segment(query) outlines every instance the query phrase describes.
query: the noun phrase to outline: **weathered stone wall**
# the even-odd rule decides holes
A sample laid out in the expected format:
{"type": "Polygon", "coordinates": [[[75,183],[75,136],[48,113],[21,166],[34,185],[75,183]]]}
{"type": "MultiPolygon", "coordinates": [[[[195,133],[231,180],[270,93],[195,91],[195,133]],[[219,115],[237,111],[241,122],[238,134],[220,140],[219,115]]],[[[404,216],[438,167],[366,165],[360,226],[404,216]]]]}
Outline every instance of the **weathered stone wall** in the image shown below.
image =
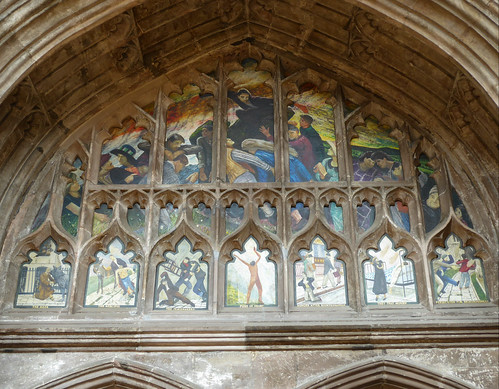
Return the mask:
{"type": "MultiPolygon", "coordinates": [[[[329,378],[348,371],[353,376],[362,365],[364,379],[378,370],[386,378],[378,380],[378,384],[393,383],[390,368],[379,365],[380,360],[390,365],[399,365],[404,376],[399,378],[401,387],[413,387],[410,381],[414,371],[404,370],[405,363],[420,369],[420,378],[428,374],[436,387],[464,387],[492,389],[497,387],[497,367],[499,363],[497,349],[477,348],[419,349],[414,344],[412,348],[360,351],[342,350],[280,351],[194,352],[187,351],[174,353],[136,352],[117,353],[113,352],[87,353],[5,354],[0,357],[3,388],[36,387],[50,383],[72,373],[80,372],[80,378],[70,381],[73,386],[78,382],[85,382],[89,385],[98,381],[99,374],[90,368],[114,362],[114,373],[119,372],[124,377],[138,374],[132,367],[139,366],[177,382],[178,387],[227,388],[273,388],[278,389],[315,387],[314,384],[327,382],[329,378]],[[19,374],[19,366],[26,366],[21,370],[27,374],[19,374]]],[[[347,380],[337,378],[327,387],[336,387],[342,383],[346,385],[347,380]]],[[[419,388],[430,387],[421,382],[419,388]]]]}

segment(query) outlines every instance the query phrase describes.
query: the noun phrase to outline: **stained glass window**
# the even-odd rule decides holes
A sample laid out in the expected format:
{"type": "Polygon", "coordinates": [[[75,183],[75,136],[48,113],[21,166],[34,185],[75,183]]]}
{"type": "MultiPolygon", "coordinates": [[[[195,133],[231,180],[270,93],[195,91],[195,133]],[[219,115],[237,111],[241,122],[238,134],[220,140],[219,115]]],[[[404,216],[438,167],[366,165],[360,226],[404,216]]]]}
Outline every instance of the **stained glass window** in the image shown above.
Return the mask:
{"type": "Polygon", "coordinates": [[[132,261],[136,255],[133,251],[125,252],[125,248],[123,242],[118,238],[116,238],[109,244],[107,252],[99,251],[95,254],[95,262],[90,265],[88,269],[87,280],[85,294],[85,307],[101,308],[124,307],[134,307],[137,301],[139,265],[132,261]]]}
{"type": "Polygon", "coordinates": [[[259,249],[258,244],[254,238],[250,237],[245,243],[242,251],[235,250],[231,253],[233,260],[226,264],[225,307],[240,307],[244,308],[260,306],[273,306],[277,305],[277,278],[276,265],[269,257],[271,253],[267,250],[263,250],[259,249]]]}
{"type": "Polygon", "coordinates": [[[438,304],[453,303],[477,303],[489,301],[482,260],[476,256],[476,250],[472,245],[464,246],[462,241],[456,234],[450,234],[445,241],[445,247],[438,247],[434,250],[438,257],[432,261],[432,265],[435,295],[435,299],[438,304]]]}
{"type": "Polygon", "coordinates": [[[191,309],[207,309],[208,295],[208,267],[207,263],[203,261],[203,253],[199,251],[193,251],[192,246],[186,238],[179,243],[177,252],[166,252],[163,254],[165,261],[158,265],[156,275],[156,285],[154,299],[154,309],[186,310],[191,309]]]}
{"type": "Polygon", "coordinates": [[[363,263],[364,280],[366,300],[367,304],[405,304],[418,302],[418,295],[415,269],[412,260],[406,258],[407,250],[403,247],[395,247],[394,242],[386,235],[379,241],[378,249],[368,249],[367,253],[370,259],[363,263]]]}
{"type": "Polygon", "coordinates": [[[310,250],[301,250],[300,255],[301,260],[294,263],[295,290],[295,306],[326,306],[347,305],[346,274],[346,268],[344,262],[338,258],[339,254],[339,250],[335,249],[328,250],[323,239],[317,236],[312,242],[310,250]]]}
{"type": "Polygon", "coordinates": [[[30,251],[27,258],[28,262],[22,265],[20,271],[15,303],[15,307],[30,308],[41,308],[64,307],[67,305],[71,274],[71,265],[66,262],[67,252],[63,251],[59,251],[53,238],[49,238],[42,243],[39,251],[30,251]]]}
{"type": "Polygon", "coordinates": [[[284,76],[276,63],[263,58],[242,56],[221,59],[221,63],[206,73],[193,71],[174,77],[153,93],[159,98],[148,105],[123,104],[121,116],[97,123],[63,153],[53,191],[47,185],[39,185],[40,195],[28,194],[19,214],[26,215],[25,238],[17,252],[18,281],[14,304],[15,308],[63,308],[71,311],[121,308],[165,314],[211,315],[215,310],[228,311],[323,311],[375,309],[384,305],[420,304],[431,309],[452,303],[489,303],[486,277],[491,255],[483,235],[472,223],[477,221],[477,210],[464,205],[470,195],[463,193],[462,177],[450,176],[444,155],[407,123],[380,105],[360,97],[341,84],[306,68],[284,76]],[[79,277],[71,282],[73,265],[79,277]]]}

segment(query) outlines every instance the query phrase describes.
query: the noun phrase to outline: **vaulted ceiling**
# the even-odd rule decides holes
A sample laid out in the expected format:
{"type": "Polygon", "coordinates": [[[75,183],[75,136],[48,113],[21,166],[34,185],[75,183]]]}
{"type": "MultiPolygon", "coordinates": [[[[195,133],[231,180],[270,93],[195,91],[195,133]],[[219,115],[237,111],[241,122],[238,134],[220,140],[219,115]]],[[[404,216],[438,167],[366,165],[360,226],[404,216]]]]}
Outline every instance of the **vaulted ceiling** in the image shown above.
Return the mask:
{"type": "Polygon", "coordinates": [[[483,189],[485,200],[497,197],[498,131],[498,102],[497,5],[492,1],[469,1],[433,0],[415,1],[335,0],[226,0],[68,1],[56,2],[45,0],[37,1],[5,0],[0,3],[0,168],[0,210],[12,207],[12,196],[26,190],[30,181],[50,158],[64,139],[83,123],[121,97],[159,78],[169,78],[177,70],[190,64],[204,72],[221,57],[242,49],[259,51],[271,60],[277,55],[284,61],[296,61],[328,76],[395,111],[435,142],[441,151],[450,154],[474,184],[483,189]]]}

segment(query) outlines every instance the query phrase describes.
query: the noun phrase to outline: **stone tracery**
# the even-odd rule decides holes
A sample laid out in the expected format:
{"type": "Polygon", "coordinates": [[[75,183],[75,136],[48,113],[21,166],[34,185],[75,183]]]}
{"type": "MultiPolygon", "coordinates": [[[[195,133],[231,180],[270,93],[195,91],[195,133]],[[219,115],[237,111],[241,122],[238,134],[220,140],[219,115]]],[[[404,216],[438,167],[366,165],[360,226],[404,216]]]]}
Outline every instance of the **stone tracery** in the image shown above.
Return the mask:
{"type": "MultiPolygon", "coordinates": [[[[224,270],[216,268],[226,254],[235,240],[243,240],[254,235],[260,244],[278,254],[284,260],[278,259],[278,280],[280,301],[276,311],[285,313],[278,320],[292,320],[292,313],[300,313],[300,308],[292,306],[293,295],[290,289],[292,276],[289,272],[292,267],[289,261],[298,259],[300,250],[309,249],[311,240],[316,236],[323,237],[332,250],[339,250],[348,269],[347,280],[351,293],[350,306],[344,309],[332,309],[335,313],[333,322],[340,320],[349,309],[371,317],[373,306],[367,307],[362,291],[361,280],[358,275],[362,260],[368,257],[367,253],[377,247],[382,234],[387,234],[396,241],[397,247],[407,248],[406,257],[415,260],[416,274],[424,276],[418,279],[424,286],[420,298],[423,310],[439,317],[443,305],[437,303],[433,290],[432,265],[436,248],[445,248],[445,240],[454,233],[463,239],[463,247],[473,247],[475,251],[473,255],[481,260],[486,268],[495,274],[496,268],[494,254],[496,238],[493,224],[484,210],[469,206],[476,203],[476,193],[480,193],[479,199],[487,199],[486,189],[476,183],[486,181],[486,173],[473,176],[477,166],[490,166],[490,155],[485,154],[477,159],[477,132],[484,134],[487,132],[471,118],[470,111],[489,122],[488,128],[494,128],[494,123],[489,121],[490,117],[483,99],[470,100],[470,90],[477,87],[469,76],[456,78],[455,87],[451,89],[447,77],[439,74],[439,70],[427,67],[424,59],[411,51],[399,61],[390,61],[390,52],[380,39],[376,39],[379,48],[377,62],[383,60],[402,74],[415,78],[420,74],[420,82],[416,88],[397,76],[392,79],[401,88],[406,88],[407,93],[388,93],[389,88],[376,84],[382,74],[381,65],[368,58],[366,62],[372,66],[362,78],[362,87],[355,83],[355,72],[364,66],[360,63],[352,64],[352,78],[344,76],[349,69],[338,61],[341,51],[334,48],[344,47],[345,37],[328,31],[323,26],[323,22],[332,16],[331,8],[324,2],[299,2],[298,7],[311,6],[308,14],[296,18],[299,36],[296,41],[289,41],[287,46],[279,42],[286,35],[281,3],[273,2],[265,9],[272,12],[268,16],[272,24],[263,28],[260,24],[265,15],[260,14],[247,24],[247,30],[257,38],[245,38],[240,41],[241,54],[232,55],[234,68],[226,67],[227,71],[218,70],[208,75],[187,75],[182,79],[169,71],[188,57],[188,53],[177,52],[174,56],[159,45],[151,45],[148,36],[158,35],[158,31],[168,31],[167,27],[159,29],[151,23],[158,15],[153,16],[159,9],[140,14],[141,6],[116,21],[132,16],[131,23],[142,28],[121,30],[119,22],[114,32],[121,31],[123,36],[115,40],[117,45],[109,47],[107,56],[117,63],[112,77],[116,82],[116,95],[125,91],[118,85],[132,85],[127,78],[132,75],[138,83],[147,78],[140,74],[143,66],[149,66],[153,53],[159,60],[160,67],[149,67],[159,77],[164,71],[169,74],[156,81],[147,91],[142,90],[143,97],[136,94],[128,96],[119,102],[123,107],[111,109],[117,113],[111,120],[94,120],[90,123],[84,123],[92,107],[104,107],[104,101],[112,98],[109,89],[98,89],[104,85],[112,85],[93,81],[98,74],[92,66],[98,61],[89,61],[78,73],[84,82],[96,87],[96,97],[76,103],[74,98],[65,100],[61,96],[71,97],[68,91],[80,84],[72,81],[61,83],[60,93],[47,91],[42,78],[52,76],[55,80],[58,65],[52,66],[50,71],[31,75],[27,84],[33,87],[42,104],[35,104],[35,109],[47,116],[46,125],[40,125],[40,117],[33,117],[26,122],[33,130],[25,138],[31,145],[23,144],[23,150],[35,149],[24,166],[33,166],[33,178],[37,173],[36,163],[43,167],[47,160],[51,166],[43,172],[44,178],[35,183],[21,206],[13,224],[13,230],[21,233],[9,232],[9,236],[22,236],[39,244],[51,236],[72,252],[73,268],[80,280],[84,271],[78,264],[84,256],[92,256],[91,252],[106,247],[105,234],[118,235],[124,239],[129,249],[141,251],[141,284],[144,303],[139,302],[137,312],[129,312],[138,321],[154,311],[149,297],[154,294],[152,262],[158,261],[164,248],[156,252],[154,247],[167,246],[187,237],[198,246],[203,245],[203,249],[211,259],[214,271],[210,274],[214,301],[210,301],[210,309],[203,313],[214,321],[223,321],[232,314],[220,305],[222,293],[218,290],[223,283],[224,270]],[[171,103],[168,96],[174,91],[181,92],[187,82],[194,82],[204,90],[210,90],[215,97],[214,109],[218,118],[213,122],[218,132],[215,136],[216,150],[219,155],[223,150],[224,123],[223,118],[224,104],[219,102],[225,98],[225,75],[236,69],[242,58],[249,55],[260,60],[261,69],[271,71],[276,77],[273,86],[276,106],[284,102],[277,112],[275,126],[279,134],[276,144],[280,161],[276,161],[275,168],[281,178],[276,184],[262,189],[259,184],[237,187],[238,195],[228,195],[227,201],[236,200],[246,213],[239,226],[233,233],[226,236],[224,222],[223,203],[226,195],[236,189],[224,185],[225,167],[223,162],[218,162],[214,168],[217,173],[213,179],[211,186],[201,187],[172,188],[161,185],[162,142],[166,129],[160,113],[171,103]],[[280,80],[290,76],[288,83],[295,84],[290,90],[295,90],[306,81],[312,80],[324,90],[331,91],[336,102],[334,111],[338,126],[338,137],[343,140],[337,144],[338,154],[343,156],[338,159],[339,179],[337,183],[313,186],[306,183],[299,189],[309,194],[310,221],[296,234],[290,234],[289,218],[291,206],[299,201],[297,187],[286,182],[289,172],[288,163],[289,151],[284,122],[288,95],[280,80]],[[151,135],[151,152],[154,156],[150,165],[150,173],[146,187],[95,187],[98,170],[95,156],[105,135],[96,138],[96,133],[116,125],[128,114],[139,120],[140,107],[144,108],[145,114],[151,121],[150,129],[161,129],[151,135]],[[391,183],[356,183],[352,177],[349,137],[355,125],[366,120],[372,114],[382,122],[394,129],[393,134],[400,143],[402,161],[404,168],[404,182],[391,183]],[[69,165],[74,162],[76,156],[80,157],[88,168],[89,188],[85,188],[84,210],[81,216],[79,235],[73,238],[65,232],[60,219],[62,205],[60,201],[65,183],[61,179],[61,171],[68,178],[68,171],[61,166],[63,158],[69,165]],[[440,219],[434,227],[425,232],[421,222],[424,218],[421,208],[421,196],[415,181],[416,171],[412,166],[414,160],[419,160],[422,153],[431,157],[442,210],[440,219]],[[376,208],[376,217],[372,226],[359,237],[355,231],[357,227],[355,202],[368,197],[376,208]],[[453,135],[446,137],[431,115],[422,114],[421,105],[432,106],[429,80],[435,80],[434,96],[439,95],[444,105],[449,93],[453,94],[445,108],[438,100],[431,110],[449,118],[447,126],[463,128],[453,130],[453,135]],[[91,237],[93,209],[107,203],[113,212],[110,229],[91,237]],[[332,205],[331,200],[342,207],[344,231],[332,231],[330,221],[324,213],[324,205],[332,205]],[[28,231],[32,221],[36,216],[33,209],[26,209],[33,203],[35,208],[43,208],[40,198],[52,192],[44,223],[35,231],[28,231]],[[275,233],[262,227],[259,217],[266,202],[274,206],[278,221],[275,233]],[[145,211],[144,229],[145,234],[142,238],[132,227],[128,215],[136,203],[145,211]],[[160,237],[157,232],[160,228],[160,208],[176,209],[176,220],[170,230],[160,237]],[[323,49],[330,54],[336,51],[327,70],[320,67],[324,65],[321,56],[311,50],[312,46],[321,40],[322,34],[326,36],[323,49]],[[200,230],[193,211],[196,207],[200,209],[210,209],[212,216],[211,228],[200,230]],[[271,54],[266,50],[277,46],[291,48],[302,57],[300,63],[294,63],[287,54],[278,50],[271,54]],[[132,61],[136,56],[130,55],[130,64],[123,54],[129,42],[145,52],[137,54],[145,61],[132,61]],[[62,137],[69,133],[72,139],[65,142],[59,151],[65,153],[64,158],[52,151],[60,145],[50,140],[58,134],[62,137]],[[450,189],[454,185],[461,201],[468,206],[470,218],[467,222],[450,189]],[[422,93],[413,100],[418,102],[413,106],[405,96],[418,91],[419,84],[423,87],[422,93]],[[455,136],[462,137],[463,142],[473,146],[469,154],[455,136]],[[403,221],[405,207],[408,208],[409,227],[403,221]],[[132,101],[137,104],[135,111],[124,107],[132,101]],[[411,64],[412,70],[401,71],[407,62],[411,64]],[[295,82],[294,73],[307,75],[295,82]],[[394,117],[390,111],[398,111],[403,120],[394,117]],[[466,159],[475,159],[471,164],[463,163],[466,159]],[[50,127],[54,134],[45,135],[50,127]],[[314,70],[302,70],[310,65],[314,70]],[[343,129],[343,115],[347,120],[343,129]],[[448,150],[455,147],[455,155],[448,150]],[[87,128],[77,128],[83,123],[87,128]],[[41,188],[40,194],[32,193],[41,188]],[[400,103],[401,110],[394,109],[400,103]],[[92,246],[92,250],[86,250],[86,246],[92,246]],[[331,87],[321,85],[329,82],[331,87]],[[224,313],[217,318],[215,313],[224,313]],[[97,105],[88,104],[92,100],[97,105]],[[428,136],[434,132],[436,137],[428,136]],[[332,80],[338,76],[338,82],[332,80]],[[316,13],[319,8],[322,14],[316,13]],[[397,207],[398,215],[393,208],[397,207]],[[151,108],[151,100],[155,106],[151,108]],[[74,108],[71,113],[66,112],[74,108]]],[[[190,15],[203,7],[190,1],[186,7],[182,6],[179,15],[186,18],[186,36],[195,36],[191,45],[199,54],[203,51],[206,40],[201,37],[199,28],[207,19],[196,25],[190,15]]],[[[63,318],[81,312],[84,293],[75,283],[72,287],[75,297],[71,297],[67,309],[32,311],[33,317],[49,317],[62,314],[63,318]]],[[[8,275],[15,277],[17,269],[23,262],[22,255],[24,251],[8,237],[2,257],[7,258],[8,275]],[[15,265],[9,264],[9,256],[20,254],[15,265]]],[[[254,4],[243,12],[238,8],[230,15],[223,16],[227,29],[223,34],[229,39],[239,37],[229,25],[237,20],[256,13],[254,4]]],[[[7,293],[4,298],[4,311],[8,317],[23,317],[23,314],[10,307],[13,296],[7,293]]],[[[6,144],[10,151],[2,156],[8,166],[22,161],[17,157],[9,161],[8,156],[16,154],[13,148],[17,141],[9,139],[6,144]]],[[[383,27],[376,34],[392,40],[397,29],[393,26],[388,28],[382,20],[383,27]]],[[[173,41],[183,49],[190,44],[180,36],[173,36],[165,43],[174,50],[173,41]]],[[[203,72],[212,72],[207,63],[199,64],[189,58],[191,66],[203,72]]],[[[351,8],[344,4],[339,6],[335,15],[350,15],[351,8]]],[[[16,177],[7,183],[12,188],[24,187],[16,177]]],[[[437,68],[443,68],[444,61],[432,56],[437,68]]],[[[375,26],[381,19],[376,11],[371,16],[375,26]]],[[[491,300],[495,303],[497,286],[492,285],[491,300]]],[[[218,59],[227,66],[227,61],[220,59],[231,50],[222,51],[218,59]]],[[[486,312],[482,308],[491,306],[481,299],[482,306],[476,312],[486,312]]],[[[459,317],[459,307],[449,310],[455,317],[459,317]]],[[[7,122],[12,123],[12,110],[7,110],[7,122]]],[[[326,318],[316,312],[309,318],[326,318]]],[[[274,321],[277,316],[265,316],[266,320],[274,321]]],[[[2,207],[13,202],[2,199],[2,207]]],[[[456,72],[449,68],[450,80],[456,72]]],[[[161,317],[162,312],[154,312],[155,317],[161,317]]],[[[27,126],[22,125],[18,132],[23,132],[27,126]]],[[[402,35],[398,43],[402,42],[407,38],[402,35]]],[[[414,42],[418,49],[423,51],[418,42],[414,42]]],[[[97,46],[101,48],[106,46],[103,42],[97,46]]],[[[339,17],[338,23],[347,22],[339,17]]],[[[109,109],[104,115],[112,116],[109,109]]],[[[117,317],[126,314],[118,311],[117,317]]],[[[89,48],[83,39],[83,47],[89,48]]],[[[417,307],[411,312],[415,312],[422,307],[417,307]]],[[[476,88],[472,94],[480,93],[476,88]]],[[[388,72],[388,78],[395,73],[388,72]]],[[[32,246],[35,251],[41,247],[32,246]]],[[[328,213],[332,220],[331,208],[328,213]]],[[[373,8],[363,8],[372,12],[373,8]]],[[[490,147],[495,142],[488,142],[490,147]]]]}

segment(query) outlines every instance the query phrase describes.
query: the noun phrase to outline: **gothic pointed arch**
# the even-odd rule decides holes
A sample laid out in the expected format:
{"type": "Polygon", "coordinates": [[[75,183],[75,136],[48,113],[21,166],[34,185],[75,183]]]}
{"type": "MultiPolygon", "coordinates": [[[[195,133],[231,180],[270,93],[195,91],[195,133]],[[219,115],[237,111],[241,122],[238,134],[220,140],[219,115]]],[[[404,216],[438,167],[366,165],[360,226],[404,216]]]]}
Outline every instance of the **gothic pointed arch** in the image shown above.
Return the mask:
{"type": "MultiPolygon", "coordinates": [[[[206,385],[295,387],[303,378],[350,357],[385,370],[372,357],[383,353],[429,361],[444,377],[449,368],[477,386],[497,387],[497,368],[491,365],[496,351],[498,286],[497,127],[497,9],[491,1],[422,0],[408,4],[367,0],[275,1],[218,0],[208,1],[105,0],[82,5],[70,0],[63,2],[5,0],[0,7],[0,280],[0,372],[14,386],[27,386],[24,377],[45,376],[55,366],[109,352],[127,358],[151,361],[152,369],[164,367],[167,360],[186,377],[202,377],[206,385]]],[[[388,381],[370,370],[372,385],[399,386],[394,367],[388,381]]]]}
{"type": "Polygon", "coordinates": [[[51,380],[50,382],[41,384],[35,387],[42,389],[49,389],[63,387],[84,388],[90,385],[103,387],[108,386],[115,386],[132,389],[139,388],[171,388],[194,389],[199,387],[195,384],[156,367],[152,367],[140,362],[128,360],[120,358],[109,358],[81,367],[66,375],[51,380]]]}
{"type": "Polygon", "coordinates": [[[388,386],[411,388],[423,388],[428,389],[445,387],[446,388],[467,389],[473,387],[468,384],[448,374],[443,375],[428,368],[421,366],[417,366],[400,359],[374,358],[367,362],[363,362],[343,367],[338,371],[327,373],[322,377],[313,381],[299,386],[300,389],[325,388],[336,387],[339,385],[343,388],[349,388],[353,389],[362,388],[380,388],[388,386]]]}

